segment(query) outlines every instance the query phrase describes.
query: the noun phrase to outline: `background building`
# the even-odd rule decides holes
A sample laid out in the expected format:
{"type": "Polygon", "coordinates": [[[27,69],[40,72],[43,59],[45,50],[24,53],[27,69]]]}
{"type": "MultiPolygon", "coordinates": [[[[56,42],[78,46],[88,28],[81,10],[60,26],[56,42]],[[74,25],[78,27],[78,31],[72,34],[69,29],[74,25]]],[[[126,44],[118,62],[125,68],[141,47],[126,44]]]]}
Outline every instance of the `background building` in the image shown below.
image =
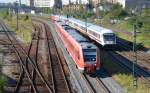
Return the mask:
{"type": "Polygon", "coordinates": [[[30,0],[30,7],[34,7],[34,0],[30,0]]]}
{"type": "Polygon", "coordinates": [[[54,7],[57,8],[62,8],[62,0],[55,0],[54,7]]]}
{"type": "Polygon", "coordinates": [[[108,2],[107,3],[117,4],[117,3],[121,5],[122,5],[123,8],[137,8],[135,7],[140,8],[150,8],[150,0],[92,0],[92,1],[95,7],[96,6],[100,4],[108,2]]]}
{"type": "Polygon", "coordinates": [[[101,0],[92,0],[93,5],[96,6],[100,4],[101,2],[101,0]]]}
{"type": "Polygon", "coordinates": [[[129,8],[127,7],[132,8],[136,8],[134,7],[141,8],[150,8],[150,0],[106,0],[106,1],[114,4],[118,3],[124,7],[122,8],[129,8]]]}
{"type": "Polygon", "coordinates": [[[54,5],[54,0],[30,0],[30,6],[33,4],[34,4],[34,7],[53,7],[54,5]],[[33,3],[33,2],[34,2],[35,3],[33,3]]]}

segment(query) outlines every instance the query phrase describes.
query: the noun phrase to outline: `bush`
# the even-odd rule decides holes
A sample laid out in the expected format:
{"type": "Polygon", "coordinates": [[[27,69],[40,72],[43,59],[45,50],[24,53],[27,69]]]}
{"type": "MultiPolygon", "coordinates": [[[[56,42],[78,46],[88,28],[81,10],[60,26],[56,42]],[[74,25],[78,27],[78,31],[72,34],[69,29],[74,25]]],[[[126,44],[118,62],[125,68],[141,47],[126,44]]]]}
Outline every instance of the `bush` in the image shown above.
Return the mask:
{"type": "Polygon", "coordinates": [[[3,14],[3,18],[6,19],[9,14],[8,10],[6,11],[4,11],[3,14]]]}
{"type": "Polygon", "coordinates": [[[6,86],[6,80],[7,82],[6,77],[2,76],[0,76],[0,93],[3,92],[4,88],[5,84],[6,86]]]}
{"type": "Polygon", "coordinates": [[[108,14],[111,19],[122,19],[129,15],[127,11],[124,9],[123,9],[121,5],[117,4],[113,6],[113,7],[108,14]]]}
{"type": "Polygon", "coordinates": [[[26,14],[24,19],[25,21],[29,20],[29,16],[27,15],[26,14]]]}

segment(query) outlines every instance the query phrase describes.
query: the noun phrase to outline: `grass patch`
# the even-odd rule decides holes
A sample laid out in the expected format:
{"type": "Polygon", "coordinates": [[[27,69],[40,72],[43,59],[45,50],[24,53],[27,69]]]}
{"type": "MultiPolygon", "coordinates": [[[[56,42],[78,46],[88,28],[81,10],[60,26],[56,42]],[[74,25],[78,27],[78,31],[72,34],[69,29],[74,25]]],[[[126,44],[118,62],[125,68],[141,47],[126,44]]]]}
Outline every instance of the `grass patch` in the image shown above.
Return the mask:
{"type": "Polygon", "coordinates": [[[127,21],[121,21],[121,23],[114,25],[114,28],[119,29],[121,32],[121,30],[124,31],[132,32],[133,30],[133,25],[132,25],[127,21]]]}
{"type": "Polygon", "coordinates": [[[0,53],[4,52],[4,50],[0,48],[0,53]]]}
{"type": "Polygon", "coordinates": [[[5,85],[7,84],[7,80],[6,77],[2,76],[0,72],[0,93],[3,93],[5,85]]]}
{"type": "Polygon", "coordinates": [[[29,17],[28,15],[19,15],[19,20],[18,21],[19,25],[19,29],[17,31],[17,25],[16,27],[17,24],[16,17],[17,16],[11,13],[6,9],[0,9],[0,16],[4,21],[11,29],[11,30],[16,31],[14,32],[18,35],[17,36],[21,37],[24,41],[24,43],[30,43],[31,41],[31,33],[33,29],[32,22],[29,17]]]}
{"type": "Polygon", "coordinates": [[[121,32],[116,32],[116,35],[119,37],[128,41],[132,41],[131,42],[133,41],[133,37],[126,34],[124,34],[121,32]]]}
{"type": "Polygon", "coordinates": [[[16,19],[14,16],[11,21],[5,20],[5,21],[10,27],[13,31],[16,31],[14,32],[18,35],[17,36],[21,37],[24,41],[24,43],[30,43],[31,41],[31,34],[33,29],[32,22],[30,19],[26,20],[24,20],[28,18],[23,16],[25,15],[21,15],[18,22],[19,22],[19,28],[17,31],[16,24],[16,19]]]}
{"type": "Polygon", "coordinates": [[[2,63],[2,59],[1,55],[4,50],[0,48],[0,74],[1,72],[1,66],[3,62],[2,63]]]}
{"type": "Polygon", "coordinates": [[[112,59],[108,59],[108,58],[107,54],[103,53],[102,61],[103,63],[104,68],[105,68],[111,73],[113,78],[122,86],[123,86],[123,87],[127,92],[128,93],[149,93],[149,89],[148,86],[146,86],[145,82],[139,79],[138,80],[138,86],[136,90],[133,86],[133,79],[134,79],[131,72],[129,72],[124,69],[112,61],[112,59]]]}
{"type": "MultiPolygon", "coordinates": [[[[1,72],[1,66],[3,63],[2,62],[2,58],[0,56],[0,93],[3,93],[4,89],[4,87],[7,83],[7,81],[6,77],[3,76],[1,72]]],[[[1,50],[0,48],[0,55],[3,51],[2,48],[1,50]]]]}

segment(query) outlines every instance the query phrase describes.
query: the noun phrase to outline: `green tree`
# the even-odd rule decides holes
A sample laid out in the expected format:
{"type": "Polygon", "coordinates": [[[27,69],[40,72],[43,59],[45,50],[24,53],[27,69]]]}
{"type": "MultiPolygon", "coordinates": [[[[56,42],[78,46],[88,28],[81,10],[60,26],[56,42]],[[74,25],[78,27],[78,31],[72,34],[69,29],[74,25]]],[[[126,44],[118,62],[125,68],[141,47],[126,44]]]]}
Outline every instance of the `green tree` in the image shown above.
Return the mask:
{"type": "MultiPolygon", "coordinates": [[[[6,77],[5,77],[1,75],[0,78],[0,93],[2,93],[4,90],[4,86],[5,86],[7,82],[6,77]]],[[[1,74],[1,73],[0,72],[0,74],[1,74]]]]}
{"type": "Polygon", "coordinates": [[[128,14],[126,10],[122,8],[122,6],[118,4],[117,4],[115,5],[114,5],[112,9],[109,13],[110,18],[117,19],[121,19],[127,16],[128,14]]]}

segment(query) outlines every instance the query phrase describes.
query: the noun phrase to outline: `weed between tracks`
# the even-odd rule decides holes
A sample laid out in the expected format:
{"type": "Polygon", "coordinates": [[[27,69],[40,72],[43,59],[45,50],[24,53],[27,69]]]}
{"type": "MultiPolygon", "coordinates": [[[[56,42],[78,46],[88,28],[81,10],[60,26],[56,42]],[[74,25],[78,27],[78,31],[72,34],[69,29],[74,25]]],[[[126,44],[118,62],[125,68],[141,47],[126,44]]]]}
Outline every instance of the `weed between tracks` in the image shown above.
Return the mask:
{"type": "Polygon", "coordinates": [[[18,22],[19,29],[17,31],[17,22],[16,15],[12,13],[9,13],[7,9],[0,9],[0,16],[4,21],[11,29],[12,30],[16,32],[17,36],[21,38],[24,42],[24,43],[28,43],[31,42],[31,33],[33,29],[32,23],[31,20],[30,20],[28,15],[19,15],[18,22]]]}
{"type": "Polygon", "coordinates": [[[31,34],[33,30],[33,28],[32,23],[30,19],[26,20],[24,20],[24,15],[21,15],[19,19],[19,28],[20,29],[16,30],[16,18],[12,18],[12,20],[11,21],[5,20],[5,21],[12,29],[12,30],[16,32],[17,36],[21,37],[22,40],[23,38],[24,43],[30,43],[31,41],[31,34]]]}
{"type": "MultiPolygon", "coordinates": [[[[0,93],[2,93],[4,89],[4,85],[5,86],[7,81],[6,77],[2,75],[1,70],[1,65],[3,64],[2,59],[2,57],[0,57],[0,93]]],[[[0,51],[0,55],[2,55],[3,50],[1,48],[0,51]]]]}
{"type": "Polygon", "coordinates": [[[6,77],[1,75],[1,72],[0,74],[0,93],[3,93],[4,89],[4,87],[7,83],[7,81],[6,77]]]}
{"type": "Polygon", "coordinates": [[[133,86],[133,79],[134,79],[132,75],[132,72],[127,71],[123,68],[118,65],[111,60],[113,59],[108,59],[108,55],[104,53],[103,54],[102,60],[104,68],[108,70],[111,74],[115,81],[116,80],[127,92],[128,93],[150,93],[150,90],[143,80],[138,79],[138,86],[136,90],[133,86]]]}

